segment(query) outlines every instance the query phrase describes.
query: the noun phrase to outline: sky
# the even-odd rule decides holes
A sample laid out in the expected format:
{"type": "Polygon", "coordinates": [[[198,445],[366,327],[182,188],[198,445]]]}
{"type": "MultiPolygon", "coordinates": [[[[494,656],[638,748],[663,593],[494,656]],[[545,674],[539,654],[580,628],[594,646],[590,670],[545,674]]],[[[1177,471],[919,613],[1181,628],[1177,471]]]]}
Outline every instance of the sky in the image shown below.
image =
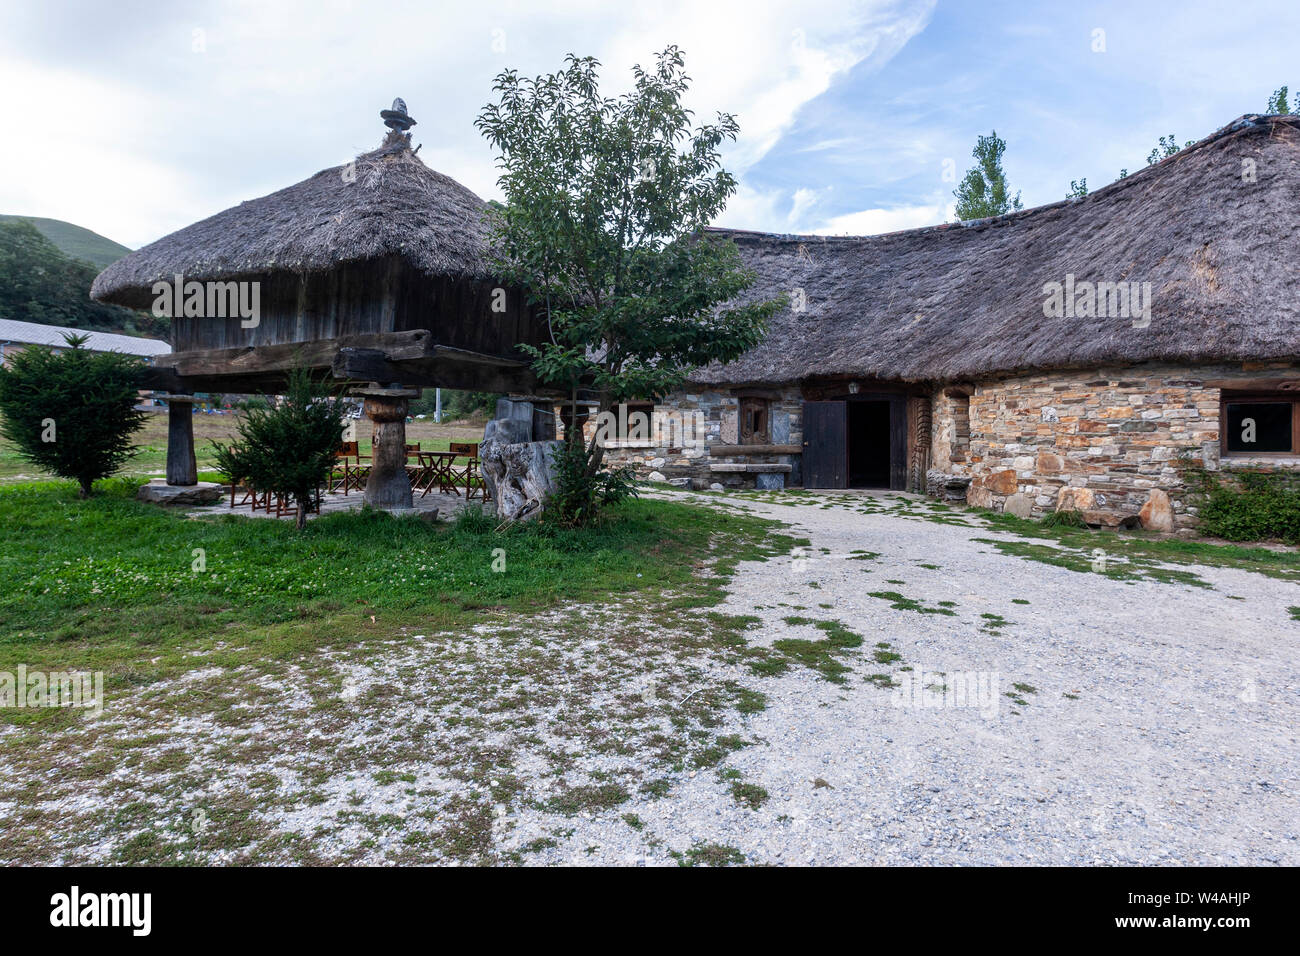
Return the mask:
{"type": "Polygon", "coordinates": [[[826,2],[697,0],[402,2],[375,0],[208,0],[204,2],[0,0],[0,212],[66,219],[134,248],[232,205],[282,188],[378,145],[385,131],[377,113],[401,95],[414,115],[421,159],[487,198],[498,197],[493,152],[472,125],[501,69],[535,75],[561,68],[565,54],[595,55],[602,63],[602,88],[611,95],[629,87],[632,67],[672,42],[682,48],[693,84],[687,102],[705,122],[721,109],[737,115],[742,135],[723,155],[740,186],[717,225],[781,233],[874,234],[952,220],[952,191],[969,165],[976,137],[994,130],[1008,143],[1004,162],[1009,181],[1028,207],[1058,201],[1080,176],[1094,189],[1141,165],[1161,134],[1199,140],[1243,113],[1263,111],[1271,91],[1284,84],[1300,91],[1300,0],[1121,0],[1114,2],[931,0],[830,0],[826,2]]]}

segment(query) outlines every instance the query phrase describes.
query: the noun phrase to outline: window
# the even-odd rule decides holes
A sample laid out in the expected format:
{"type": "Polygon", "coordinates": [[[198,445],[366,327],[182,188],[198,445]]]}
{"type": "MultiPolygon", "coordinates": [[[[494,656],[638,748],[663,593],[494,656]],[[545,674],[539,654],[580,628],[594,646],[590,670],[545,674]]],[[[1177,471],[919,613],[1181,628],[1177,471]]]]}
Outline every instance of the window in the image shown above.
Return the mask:
{"type": "Polygon", "coordinates": [[[649,402],[628,402],[618,406],[616,410],[617,418],[616,437],[621,440],[648,442],[653,439],[653,422],[654,404],[649,402]]]}
{"type": "Polygon", "coordinates": [[[1222,444],[1224,452],[1230,455],[1285,455],[1300,454],[1300,399],[1293,396],[1281,396],[1235,397],[1225,392],[1221,418],[1223,427],[1222,444]]]}
{"type": "Polygon", "coordinates": [[[743,445],[755,445],[770,444],[770,433],[769,420],[770,404],[768,399],[753,397],[742,397],[739,406],[739,443],[743,445]]]}

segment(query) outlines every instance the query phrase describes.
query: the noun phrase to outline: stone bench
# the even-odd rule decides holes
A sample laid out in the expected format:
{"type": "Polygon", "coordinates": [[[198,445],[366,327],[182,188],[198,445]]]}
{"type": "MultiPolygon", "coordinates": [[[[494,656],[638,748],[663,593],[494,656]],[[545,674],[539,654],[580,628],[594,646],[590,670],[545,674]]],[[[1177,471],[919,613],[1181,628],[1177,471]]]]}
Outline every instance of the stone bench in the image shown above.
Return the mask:
{"type": "Polygon", "coordinates": [[[716,473],[783,474],[789,474],[792,470],[792,466],[787,463],[725,463],[711,463],[709,467],[710,471],[716,473]]]}

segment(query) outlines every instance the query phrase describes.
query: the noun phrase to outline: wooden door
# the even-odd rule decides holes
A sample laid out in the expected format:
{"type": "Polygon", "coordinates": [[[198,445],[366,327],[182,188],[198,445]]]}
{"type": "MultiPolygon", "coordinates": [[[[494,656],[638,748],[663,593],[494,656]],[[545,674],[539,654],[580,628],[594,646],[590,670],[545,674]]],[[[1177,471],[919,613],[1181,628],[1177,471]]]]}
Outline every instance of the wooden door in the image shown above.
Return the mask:
{"type": "Polygon", "coordinates": [[[890,399],[890,490],[906,490],[908,453],[907,428],[907,405],[906,398],[897,397],[890,399]]]}
{"type": "Polygon", "coordinates": [[[804,487],[841,489],[847,487],[847,407],[844,401],[803,402],[803,453],[802,470],[804,487]]]}

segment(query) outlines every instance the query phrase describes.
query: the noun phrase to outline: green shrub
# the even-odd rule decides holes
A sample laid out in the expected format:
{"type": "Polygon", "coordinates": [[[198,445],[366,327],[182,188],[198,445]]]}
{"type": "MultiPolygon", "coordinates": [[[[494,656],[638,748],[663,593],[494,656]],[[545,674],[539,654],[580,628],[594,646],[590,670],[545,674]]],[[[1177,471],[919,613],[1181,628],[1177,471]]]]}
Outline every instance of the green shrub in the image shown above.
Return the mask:
{"type": "Polygon", "coordinates": [[[307,510],[316,493],[327,481],[334,465],[342,430],[343,407],[340,400],[332,396],[324,384],[313,381],[307,369],[298,368],[291,373],[284,400],[276,406],[246,408],[238,427],[238,443],[229,447],[213,442],[217,464],[233,484],[246,481],[254,488],[292,499],[297,505],[297,527],[305,528],[307,510]]]}
{"type": "Polygon", "coordinates": [[[635,470],[630,466],[622,466],[593,471],[587,449],[581,441],[571,442],[565,441],[556,448],[554,460],[557,490],[552,496],[547,513],[562,524],[583,525],[593,520],[602,508],[637,496],[635,470]]]}
{"type": "MultiPolygon", "coordinates": [[[[468,418],[477,412],[485,412],[489,418],[494,412],[497,399],[501,396],[497,393],[442,389],[442,416],[444,421],[468,418]]],[[[409,405],[409,411],[412,416],[423,414],[432,418],[436,409],[436,397],[434,388],[427,388],[422,391],[420,398],[412,400],[409,405]]]]}
{"type": "Polygon", "coordinates": [[[42,469],[77,482],[83,498],[90,496],[93,482],[111,475],[135,454],[131,436],[143,423],[145,415],[135,409],[143,366],[137,358],[117,353],[84,350],[85,336],[65,335],[69,348],[57,354],[48,347],[32,346],[14,355],[6,367],[0,367],[0,433],[16,445],[21,455],[42,469]]]}
{"type": "Polygon", "coordinates": [[[1225,473],[1188,472],[1185,477],[1199,511],[1204,533],[1235,541],[1277,539],[1300,545],[1300,475],[1285,472],[1273,473],[1245,471],[1225,473]]]}

